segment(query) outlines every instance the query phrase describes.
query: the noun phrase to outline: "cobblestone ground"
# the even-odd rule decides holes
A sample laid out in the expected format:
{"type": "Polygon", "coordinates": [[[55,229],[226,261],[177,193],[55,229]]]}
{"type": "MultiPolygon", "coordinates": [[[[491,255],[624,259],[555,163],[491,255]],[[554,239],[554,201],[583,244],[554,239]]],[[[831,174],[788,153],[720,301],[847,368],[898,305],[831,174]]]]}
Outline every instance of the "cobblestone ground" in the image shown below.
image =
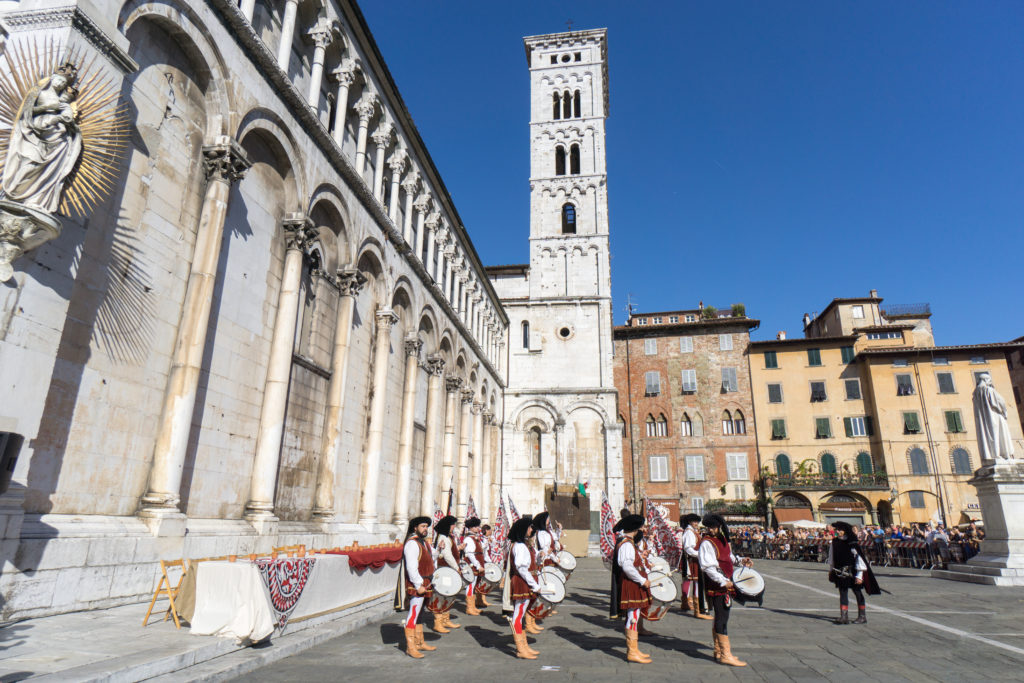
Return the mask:
{"type": "Polygon", "coordinates": [[[443,637],[428,631],[427,640],[438,648],[417,661],[403,654],[404,636],[397,617],[358,630],[248,675],[251,681],[531,680],[646,681],[690,679],[706,680],[835,681],[937,681],[1022,680],[1024,673],[1024,589],[988,587],[933,579],[918,571],[882,568],[875,572],[883,589],[892,593],[870,598],[867,625],[836,626],[830,622],[838,611],[838,599],[821,565],[772,561],[758,561],[755,566],[765,577],[767,589],[763,608],[733,606],[729,630],[734,653],[750,665],[741,669],[717,665],[711,657],[710,621],[700,621],[675,611],[649,627],[659,635],[642,639],[641,649],[654,659],[649,665],[627,664],[621,623],[607,619],[608,572],[596,558],[582,561],[567,586],[568,594],[557,615],[545,620],[546,630],[529,641],[542,654],[535,660],[517,660],[506,620],[495,605],[476,618],[464,615],[459,601],[456,618],[464,627],[443,637]]]}

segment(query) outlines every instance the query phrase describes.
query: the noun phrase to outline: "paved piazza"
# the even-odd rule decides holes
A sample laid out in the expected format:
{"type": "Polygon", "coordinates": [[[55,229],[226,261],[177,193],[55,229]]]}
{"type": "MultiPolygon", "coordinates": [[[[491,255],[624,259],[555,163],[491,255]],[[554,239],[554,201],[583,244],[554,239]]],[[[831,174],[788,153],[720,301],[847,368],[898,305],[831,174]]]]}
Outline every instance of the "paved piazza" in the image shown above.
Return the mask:
{"type": "Polygon", "coordinates": [[[417,662],[400,651],[405,642],[396,616],[328,642],[247,676],[252,681],[373,680],[502,680],[677,680],[684,678],[727,680],[941,681],[1019,680],[1024,661],[1024,589],[996,588],[937,580],[912,570],[880,568],[876,576],[887,593],[870,600],[867,626],[836,626],[830,622],[838,611],[837,592],[831,589],[822,565],[759,560],[754,567],[766,576],[767,588],[764,608],[734,607],[730,622],[732,650],[750,665],[742,670],[715,664],[711,658],[710,624],[675,612],[649,627],[660,635],[641,639],[641,649],[654,659],[646,666],[625,663],[621,623],[607,619],[608,572],[597,559],[587,559],[573,575],[558,615],[546,620],[547,630],[529,641],[541,654],[536,661],[516,660],[507,622],[494,605],[477,618],[458,613],[457,621],[465,627],[443,637],[428,632],[427,640],[439,648],[417,662]]]}

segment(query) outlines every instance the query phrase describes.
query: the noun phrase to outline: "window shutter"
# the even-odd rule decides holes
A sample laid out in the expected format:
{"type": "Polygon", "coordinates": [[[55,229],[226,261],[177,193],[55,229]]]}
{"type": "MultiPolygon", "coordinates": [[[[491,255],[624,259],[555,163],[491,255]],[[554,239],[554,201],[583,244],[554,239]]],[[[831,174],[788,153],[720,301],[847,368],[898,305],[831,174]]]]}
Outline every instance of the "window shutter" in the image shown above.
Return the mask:
{"type": "Polygon", "coordinates": [[[956,424],[956,411],[946,411],[945,413],[947,432],[954,432],[958,431],[956,424]]]}
{"type": "Polygon", "coordinates": [[[769,403],[781,403],[783,399],[782,398],[782,388],[781,384],[769,384],[768,387],[769,403]]]}
{"type": "Polygon", "coordinates": [[[645,355],[657,355],[657,339],[644,339],[644,345],[645,355]]]}
{"type": "Polygon", "coordinates": [[[680,337],[680,353],[689,353],[693,351],[693,338],[689,336],[680,337]]]}
{"type": "Polygon", "coordinates": [[[813,348],[807,350],[808,360],[808,365],[813,366],[820,366],[821,364],[820,349],[813,348]]]}
{"type": "Polygon", "coordinates": [[[844,423],[845,433],[846,437],[853,437],[853,430],[852,419],[849,417],[843,417],[844,423]]]}
{"type": "Polygon", "coordinates": [[[865,425],[865,429],[866,433],[869,437],[874,435],[873,422],[873,418],[870,416],[866,416],[864,419],[865,425]]]}
{"type": "Polygon", "coordinates": [[[774,419],[772,422],[772,438],[782,439],[786,438],[785,419],[774,419]]]}
{"type": "Polygon", "coordinates": [[[720,346],[720,350],[732,350],[733,346],[732,341],[732,334],[720,334],[719,337],[720,346]]]}
{"type": "Polygon", "coordinates": [[[830,437],[830,427],[829,418],[816,418],[816,434],[817,438],[826,438],[830,437]]]}
{"type": "Polygon", "coordinates": [[[777,355],[776,351],[767,351],[764,353],[765,363],[765,368],[771,369],[778,368],[777,355]]]}
{"type": "Polygon", "coordinates": [[[918,416],[916,412],[909,412],[904,414],[905,430],[908,432],[916,432],[920,431],[918,416]]]}
{"type": "Polygon", "coordinates": [[[851,363],[854,359],[854,350],[852,346],[845,346],[841,348],[842,357],[842,361],[845,365],[851,363]]]}

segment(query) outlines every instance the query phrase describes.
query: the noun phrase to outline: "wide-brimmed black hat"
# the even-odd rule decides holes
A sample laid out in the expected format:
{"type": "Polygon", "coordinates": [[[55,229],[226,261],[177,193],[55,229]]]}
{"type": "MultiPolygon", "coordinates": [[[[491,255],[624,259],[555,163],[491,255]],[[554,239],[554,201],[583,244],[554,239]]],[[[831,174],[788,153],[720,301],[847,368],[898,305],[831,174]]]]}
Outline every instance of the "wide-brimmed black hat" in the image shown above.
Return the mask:
{"type": "Polygon", "coordinates": [[[613,528],[613,532],[631,532],[640,529],[645,523],[644,516],[632,514],[620,520],[613,528]]]}
{"type": "Polygon", "coordinates": [[[545,530],[549,514],[547,511],[545,511],[533,517],[532,525],[535,530],[545,530]]]}
{"type": "Polygon", "coordinates": [[[451,529],[457,521],[456,517],[449,515],[441,519],[435,526],[435,533],[441,536],[446,536],[450,534],[451,529]]]}
{"type": "Polygon", "coordinates": [[[481,524],[481,522],[478,518],[474,517],[466,520],[464,525],[466,529],[469,529],[479,527],[481,524]]]}
{"type": "Polygon", "coordinates": [[[844,521],[836,521],[831,524],[832,527],[838,530],[843,530],[846,535],[846,540],[856,542],[857,539],[852,527],[850,524],[844,521]]]}
{"type": "Polygon", "coordinates": [[[533,519],[530,515],[525,515],[512,524],[508,537],[510,542],[525,542],[527,537],[527,532],[532,525],[533,519]]]}
{"type": "Polygon", "coordinates": [[[689,513],[684,515],[680,519],[680,523],[683,527],[688,526],[694,522],[701,522],[701,516],[695,513],[689,513]]]}
{"type": "Polygon", "coordinates": [[[430,524],[431,518],[427,516],[418,516],[411,519],[408,524],[406,537],[411,536],[414,532],[416,527],[424,523],[430,524]]]}
{"type": "Polygon", "coordinates": [[[702,525],[708,528],[716,527],[723,530],[727,530],[728,526],[724,519],[719,515],[709,513],[704,516],[702,520],[702,525]]]}

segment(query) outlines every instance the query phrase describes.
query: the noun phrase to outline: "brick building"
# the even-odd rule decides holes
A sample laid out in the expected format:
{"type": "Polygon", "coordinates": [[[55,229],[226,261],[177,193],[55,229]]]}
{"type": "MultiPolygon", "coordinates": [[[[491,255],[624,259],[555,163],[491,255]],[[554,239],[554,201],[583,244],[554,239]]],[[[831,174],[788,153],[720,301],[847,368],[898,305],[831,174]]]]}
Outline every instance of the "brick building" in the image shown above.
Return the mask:
{"type": "MultiPolygon", "coordinates": [[[[752,501],[756,496],[753,483],[757,473],[749,365],[746,358],[750,330],[760,322],[747,318],[741,304],[723,312],[707,309],[631,314],[626,325],[613,328],[615,385],[619,392],[618,409],[623,428],[623,462],[626,499],[639,500],[646,496],[668,508],[675,518],[679,511],[703,512],[706,506],[724,508],[738,521],[744,514],[743,506],[734,503],[752,501]]],[[[747,515],[754,522],[757,514],[752,508],[747,515]]]]}

